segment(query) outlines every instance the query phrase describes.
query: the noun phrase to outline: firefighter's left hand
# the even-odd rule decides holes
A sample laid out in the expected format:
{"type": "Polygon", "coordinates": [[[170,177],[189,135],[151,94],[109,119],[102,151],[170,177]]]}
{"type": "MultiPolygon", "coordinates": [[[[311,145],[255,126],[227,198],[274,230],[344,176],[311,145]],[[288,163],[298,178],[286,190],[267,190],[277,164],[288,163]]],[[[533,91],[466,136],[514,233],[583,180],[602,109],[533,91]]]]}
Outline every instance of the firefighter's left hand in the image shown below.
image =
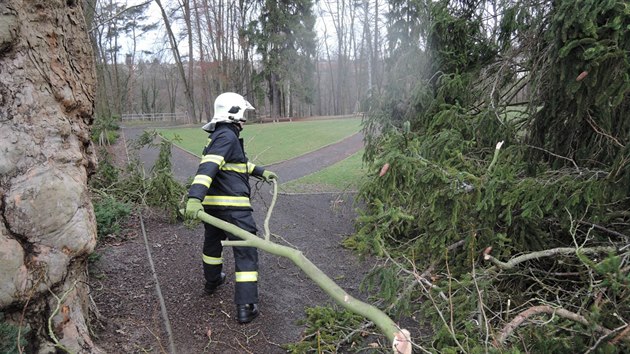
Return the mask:
{"type": "Polygon", "coordinates": [[[195,198],[189,198],[186,205],[185,214],[185,218],[189,220],[197,219],[197,215],[199,211],[203,211],[204,209],[200,200],[195,198]]]}
{"type": "Polygon", "coordinates": [[[273,180],[277,180],[278,176],[273,172],[266,170],[265,170],[262,175],[263,179],[267,182],[271,182],[273,180]]]}

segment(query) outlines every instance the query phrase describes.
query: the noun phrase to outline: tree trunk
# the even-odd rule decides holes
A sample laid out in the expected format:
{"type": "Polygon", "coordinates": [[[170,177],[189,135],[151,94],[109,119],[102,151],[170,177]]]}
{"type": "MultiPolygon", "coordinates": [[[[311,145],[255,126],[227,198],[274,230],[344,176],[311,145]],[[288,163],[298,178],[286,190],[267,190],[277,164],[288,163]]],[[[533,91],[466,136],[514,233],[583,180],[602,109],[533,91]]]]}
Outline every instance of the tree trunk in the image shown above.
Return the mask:
{"type": "Polygon", "coordinates": [[[196,33],[198,38],[200,71],[201,75],[202,99],[200,117],[202,117],[202,122],[210,121],[211,117],[210,113],[212,112],[209,88],[209,81],[207,75],[208,66],[205,59],[205,52],[203,44],[203,40],[201,20],[201,15],[199,11],[200,6],[197,0],[193,0],[193,6],[195,13],[195,17],[196,33]]]}
{"type": "MultiPolygon", "coordinates": [[[[369,4],[367,0],[364,0],[364,30],[365,40],[367,47],[365,55],[367,60],[367,66],[366,70],[367,74],[367,95],[369,98],[372,94],[372,87],[373,59],[373,53],[374,53],[371,35],[369,23],[369,4]]],[[[376,2],[375,7],[375,13],[378,7],[378,2],[376,2]]],[[[362,109],[360,106],[357,111],[361,111],[362,109]]],[[[371,102],[368,98],[367,103],[371,102]]]]}
{"type": "Polygon", "coordinates": [[[190,0],[183,0],[182,3],[183,7],[184,19],[186,27],[188,38],[188,63],[187,67],[188,71],[187,81],[185,83],[188,85],[187,90],[189,96],[190,96],[189,100],[191,101],[190,105],[194,118],[193,123],[202,122],[201,115],[198,116],[196,112],[196,105],[194,102],[194,75],[194,60],[193,35],[191,19],[192,16],[190,6],[190,0]]]}
{"type": "Polygon", "coordinates": [[[88,296],[86,262],[96,243],[95,217],[87,189],[87,177],[95,168],[95,157],[90,137],[90,126],[93,120],[95,81],[94,57],[86,29],[80,1],[61,0],[33,1],[4,0],[0,5],[0,129],[0,187],[2,222],[0,228],[0,306],[5,323],[23,327],[20,340],[28,345],[20,352],[47,353],[66,350],[75,353],[100,353],[91,340],[87,326],[88,296]],[[31,330],[25,334],[27,325],[31,330]]]}
{"type": "Polygon", "coordinates": [[[182,60],[177,45],[177,40],[172,30],[170,22],[165,10],[160,0],[154,0],[160,9],[169,40],[171,48],[180,76],[182,80],[189,110],[188,115],[192,123],[197,123],[196,111],[192,88],[189,84],[189,80],[186,76],[182,60]]]}
{"type": "Polygon", "coordinates": [[[271,117],[273,121],[278,120],[280,115],[280,98],[277,77],[275,73],[270,73],[270,80],[271,100],[271,117]]]}
{"type": "MultiPolygon", "coordinates": [[[[239,40],[243,53],[243,77],[245,93],[248,100],[253,103],[256,108],[257,104],[255,100],[254,91],[252,81],[252,68],[250,64],[254,60],[250,58],[250,52],[251,44],[248,38],[242,34],[239,34],[239,40]]],[[[249,7],[244,0],[239,0],[240,23],[241,28],[247,28],[247,15],[249,11],[249,7]]]]}

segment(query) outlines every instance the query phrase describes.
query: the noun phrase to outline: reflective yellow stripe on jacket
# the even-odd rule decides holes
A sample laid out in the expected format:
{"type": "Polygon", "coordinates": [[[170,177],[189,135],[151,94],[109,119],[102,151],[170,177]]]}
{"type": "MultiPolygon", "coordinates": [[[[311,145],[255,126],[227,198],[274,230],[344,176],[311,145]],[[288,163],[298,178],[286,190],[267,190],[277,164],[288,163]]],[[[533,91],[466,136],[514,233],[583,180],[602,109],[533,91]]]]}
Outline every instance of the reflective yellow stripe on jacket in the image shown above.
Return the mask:
{"type": "Polygon", "coordinates": [[[234,171],[240,173],[247,173],[247,165],[244,163],[225,163],[221,168],[222,171],[234,171]]]}
{"type": "Polygon", "coordinates": [[[248,272],[236,272],[235,274],[236,282],[256,282],[258,273],[257,271],[250,271],[248,272]]]}
{"type": "Polygon", "coordinates": [[[208,188],[209,188],[212,181],[212,178],[208,177],[210,176],[200,175],[196,175],[192,183],[193,184],[201,184],[208,188]]]}
{"type": "Polygon", "coordinates": [[[208,155],[204,155],[201,160],[200,164],[202,164],[208,162],[212,162],[220,166],[222,166],[224,163],[224,157],[219,155],[214,155],[210,154],[208,155]]]}
{"type": "Polygon", "coordinates": [[[201,204],[211,206],[223,206],[244,207],[251,207],[250,201],[248,197],[223,196],[206,196],[201,204]]]}

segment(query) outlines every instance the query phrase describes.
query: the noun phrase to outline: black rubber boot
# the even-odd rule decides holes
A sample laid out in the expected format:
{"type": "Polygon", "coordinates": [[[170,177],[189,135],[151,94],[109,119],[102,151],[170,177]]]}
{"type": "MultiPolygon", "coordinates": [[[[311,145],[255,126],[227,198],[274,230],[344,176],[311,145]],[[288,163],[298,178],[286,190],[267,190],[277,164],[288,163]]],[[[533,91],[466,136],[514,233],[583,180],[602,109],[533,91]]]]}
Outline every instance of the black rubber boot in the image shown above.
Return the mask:
{"type": "Polygon", "coordinates": [[[250,322],[257,317],[259,313],[257,304],[247,304],[243,305],[237,305],[237,321],[242,324],[250,322]]]}
{"type": "Polygon", "coordinates": [[[225,273],[221,273],[220,278],[218,281],[212,282],[206,282],[204,289],[204,292],[209,295],[213,294],[219,286],[223,284],[224,283],[226,278],[226,274],[225,273]]]}

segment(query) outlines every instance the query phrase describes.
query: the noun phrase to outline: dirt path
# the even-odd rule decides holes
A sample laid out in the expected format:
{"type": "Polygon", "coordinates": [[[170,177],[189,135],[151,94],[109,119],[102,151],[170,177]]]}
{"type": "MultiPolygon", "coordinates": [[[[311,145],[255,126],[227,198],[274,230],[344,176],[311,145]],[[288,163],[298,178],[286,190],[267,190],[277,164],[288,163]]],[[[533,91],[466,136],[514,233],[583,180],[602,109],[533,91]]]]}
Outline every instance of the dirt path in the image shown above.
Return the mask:
{"type": "MultiPolygon", "coordinates": [[[[180,353],[285,353],[282,344],[299,341],[304,327],[297,322],[304,317],[304,308],[331,303],[329,297],[288,260],[261,252],[259,282],[261,315],[250,324],[240,325],[234,320],[233,289],[233,261],[230,247],[224,250],[225,266],[229,281],[212,296],[204,295],[201,262],[203,226],[190,229],[181,224],[169,224],[162,215],[144,213],[145,234],[141,228],[137,217],[129,224],[126,242],[108,242],[97,250],[101,258],[91,266],[93,289],[92,296],[100,312],[102,325],[97,332],[97,344],[109,353],[168,353],[171,345],[180,353]],[[143,236],[147,239],[173,335],[167,334],[143,236]]],[[[366,295],[359,292],[359,284],[371,265],[359,261],[355,255],[340,246],[340,241],[353,232],[354,208],[352,195],[318,194],[302,195],[279,195],[270,223],[271,233],[282,237],[275,242],[298,248],[315,264],[353,296],[364,299],[366,295]]],[[[270,166],[284,181],[301,177],[331,164],[361,149],[362,140],[358,134],[345,140],[292,160],[270,166]]],[[[261,183],[254,183],[252,201],[260,234],[262,234],[264,217],[271,199],[269,188],[261,183]]],[[[174,148],[173,153],[174,173],[184,180],[196,172],[198,158],[174,148]]],[[[144,151],[142,159],[149,163],[155,160],[156,151],[144,151]]],[[[127,139],[139,132],[125,130],[127,139]]]]}

